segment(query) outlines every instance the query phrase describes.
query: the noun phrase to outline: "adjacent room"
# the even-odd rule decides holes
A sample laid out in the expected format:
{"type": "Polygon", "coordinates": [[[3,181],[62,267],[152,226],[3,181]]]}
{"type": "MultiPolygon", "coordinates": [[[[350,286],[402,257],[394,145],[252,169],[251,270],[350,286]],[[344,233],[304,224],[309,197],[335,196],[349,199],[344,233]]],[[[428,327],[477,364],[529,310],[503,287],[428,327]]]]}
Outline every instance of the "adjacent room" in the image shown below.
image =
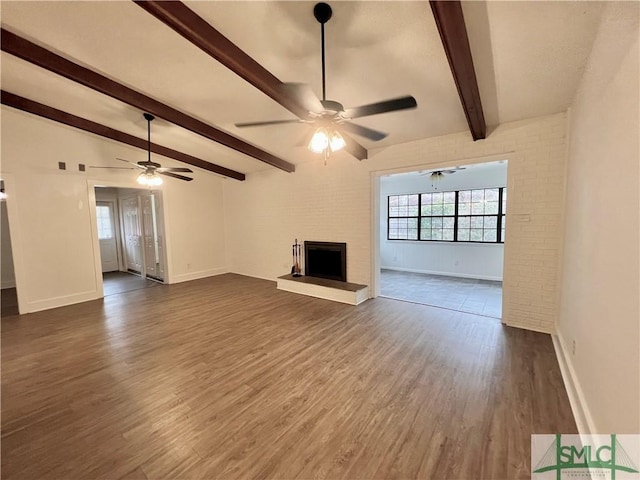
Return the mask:
{"type": "Polygon", "coordinates": [[[543,479],[557,456],[537,454],[537,445],[566,445],[570,434],[636,434],[640,432],[640,279],[639,2],[358,1],[336,2],[2,1],[1,60],[1,399],[1,466],[3,479],[386,479],[543,479]]]}
{"type": "Polygon", "coordinates": [[[507,204],[507,160],[488,163],[472,164],[450,168],[393,174],[380,178],[381,227],[380,250],[381,276],[381,296],[424,304],[501,319],[502,299],[502,280],[507,204]]]}

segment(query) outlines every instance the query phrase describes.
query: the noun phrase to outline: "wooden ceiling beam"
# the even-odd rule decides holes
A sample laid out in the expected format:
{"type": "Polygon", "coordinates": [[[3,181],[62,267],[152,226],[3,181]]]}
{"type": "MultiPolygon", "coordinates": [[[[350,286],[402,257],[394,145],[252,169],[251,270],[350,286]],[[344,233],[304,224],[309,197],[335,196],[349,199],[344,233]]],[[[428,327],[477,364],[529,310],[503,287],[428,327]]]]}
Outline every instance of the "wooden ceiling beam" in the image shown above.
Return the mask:
{"type": "MultiPolygon", "coordinates": [[[[180,1],[133,0],[136,4],[171,28],[193,44],[298,117],[304,119],[308,117],[308,111],[282,88],[283,83],[260,64],[218,31],[205,20],[180,1]]],[[[368,151],[351,137],[347,150],[359,160],[368,158],[368,151]]]]}
{"type": "Polygon", "coordinates": [[[486,138],[486,126],[470,47],[462,9],[460,1],[454,0],[446,1],[430,0],[430,4],[454,79],[473,139],[477,140],[486,138]]]}
{"type": "Polygon", "coordinates": [[[149,113],[225,146],[287,172],[295,172],[295,165],[214,127],[175,109],[165,104],[67,59],[2,28],[0,41],[2,50],[17,57],[104,94],[149,113]]]}
{"type": "MultiPolygon", "coordinates": [[[[8,106],[94,134],[147,151],[147,139],[142,139],[95,122],[5,91],[1,89],[0,93],[1,103],[8,106]]],[[[151,143],[150,148],[152,152],[220,175],[242,181],[245,180],[245,174],[223,167],[167,147],[151,143]]]]}

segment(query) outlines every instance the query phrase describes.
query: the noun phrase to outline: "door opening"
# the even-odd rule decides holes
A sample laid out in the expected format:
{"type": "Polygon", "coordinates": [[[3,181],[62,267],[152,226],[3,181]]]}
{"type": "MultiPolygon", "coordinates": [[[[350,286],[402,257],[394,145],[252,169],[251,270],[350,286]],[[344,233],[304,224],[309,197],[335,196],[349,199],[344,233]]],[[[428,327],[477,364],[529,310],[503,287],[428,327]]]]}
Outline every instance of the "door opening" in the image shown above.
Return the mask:
{"type": "Polygon", "coordinates": [[[16,283],[10,232],[5,194],[4,189],[4,182],[0,179],[0,233],[1,237],[0,241],[1,255],[0,261],[1,273],[1,281],[0,316],[18,315],[18,306],[17,287],[16,283]]]}

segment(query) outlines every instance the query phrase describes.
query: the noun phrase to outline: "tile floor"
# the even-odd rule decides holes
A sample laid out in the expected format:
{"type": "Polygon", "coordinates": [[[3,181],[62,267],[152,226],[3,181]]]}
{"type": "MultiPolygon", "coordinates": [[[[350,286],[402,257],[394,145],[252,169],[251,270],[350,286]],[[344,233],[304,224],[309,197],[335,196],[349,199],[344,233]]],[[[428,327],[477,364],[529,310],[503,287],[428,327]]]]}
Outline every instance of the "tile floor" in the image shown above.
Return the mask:
{"type": "Polygon", "coordinates": [[[140,277],[140,276],[125,272],[110,272],[103,274],[104,297],[105,296],[116,294],[140,289],[145,288],[154,287],[161,284],[157,282],[140,277]]]}
{"type": "Polygon", "coordinates": [[[502,282],[414,273],[381,269],[381,296],[465,312],[497,318],[501,318],[502,294],[502,282]]]}

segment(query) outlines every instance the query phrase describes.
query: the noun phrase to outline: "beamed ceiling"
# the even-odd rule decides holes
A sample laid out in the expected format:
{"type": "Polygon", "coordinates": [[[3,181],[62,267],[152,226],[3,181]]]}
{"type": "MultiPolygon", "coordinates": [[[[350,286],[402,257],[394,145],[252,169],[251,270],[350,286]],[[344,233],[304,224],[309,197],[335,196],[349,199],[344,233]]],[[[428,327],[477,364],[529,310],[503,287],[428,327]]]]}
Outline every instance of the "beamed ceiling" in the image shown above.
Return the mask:
{"type": "MultiPolygon", "coordinates": [[[[310,127],[300,124],[239,129],[234,123],[295,118],[295,108],[277,101],[188,40],[149,9],[128,1],[46,2],[2,1],[2,34],[17,36],[122,86],[164,107],[152,127],[152,142],[182,154],[242,174],[276,168],[291,172],[297,164],[319,159],[305,148],[310,127]]],[[[437,26],[438,6],[425,1],[332,2],[333,16],[326,26],[327,97],[352,107],[410,94],[417,98],[418,108],[358,119],[353,122],[389,133],[380,143],[353,136],[364,151],[414,140],[470,130],[473,120],[467,120],[459,94],[473,84],[460,53],[460,32],[445,11],[437,26]],[[459,64],[456,84],[438,28],[453,42],[452,66],[459,64]]],[[[488,136],[496,124],[564,111],[571,104],[596,33],[603,4],[596,2],[461,2],[481,105],[488,136]]],[[[321,96],[320,27],[311,13],[316,2],[187,1],[183,3],[207,28],[211,26],[261,66],[277,82],[306,83],[321,96]]],[[[147,100],[135,102],[90,88],[7,51],[3,37],[2,68],[2,91],[138,138],[146,138],[146,124],[141,115],[147,100]]],[[[335,161],[357,161],[353,155],[341,150],[335,161]]]]}

